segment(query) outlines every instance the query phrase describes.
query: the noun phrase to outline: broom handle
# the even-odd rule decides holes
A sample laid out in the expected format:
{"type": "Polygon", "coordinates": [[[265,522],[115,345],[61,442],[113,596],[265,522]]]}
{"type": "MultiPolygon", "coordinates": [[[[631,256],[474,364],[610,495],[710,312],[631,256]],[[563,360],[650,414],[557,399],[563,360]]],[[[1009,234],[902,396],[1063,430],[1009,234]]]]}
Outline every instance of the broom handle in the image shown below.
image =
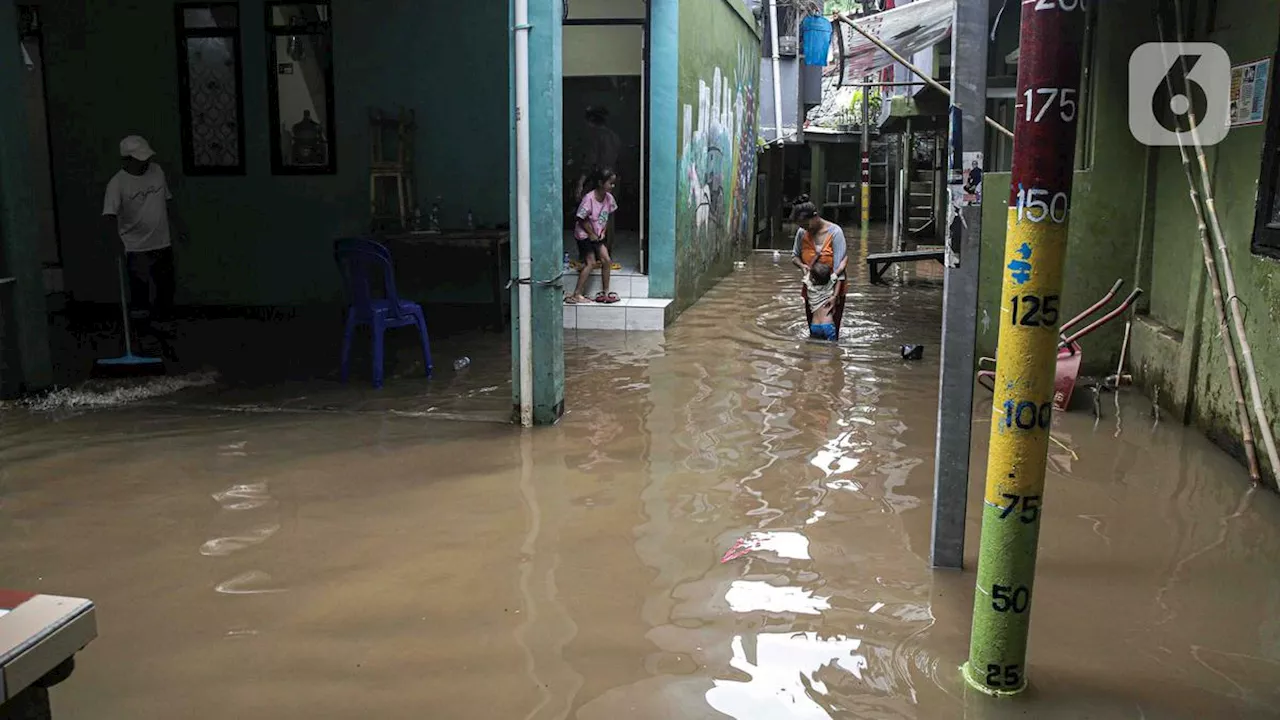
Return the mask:
{"type": "Polygon", "coordinates": [[[118,276],[122,313],[126,350],[126,357],[132,357],[131,338],[131,331],[129,319],[129,313],[125,289],[125,278],[124,261],[123,257],[118,257],[118,276]]]}

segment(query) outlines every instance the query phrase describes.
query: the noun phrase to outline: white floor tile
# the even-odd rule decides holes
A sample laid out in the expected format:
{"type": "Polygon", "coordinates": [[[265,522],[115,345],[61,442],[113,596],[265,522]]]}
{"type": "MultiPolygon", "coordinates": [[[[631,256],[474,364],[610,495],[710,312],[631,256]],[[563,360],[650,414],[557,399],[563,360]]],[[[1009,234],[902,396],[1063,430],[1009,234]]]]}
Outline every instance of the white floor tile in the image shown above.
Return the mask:
{"type": "Polygon", "coordinates": [[[626,308],[615,305],[601,305],[591,306],[580,306],[576,308],[578,310],[577,329],[624,330],[626,321],[626,308]]]}
{"type": "Polygon", "coordinates": [[[664,329],[664,312],[662,308],[633,306],[626,308],[626,320],[625,329],[629,331],[660,331],[664,329]]]}

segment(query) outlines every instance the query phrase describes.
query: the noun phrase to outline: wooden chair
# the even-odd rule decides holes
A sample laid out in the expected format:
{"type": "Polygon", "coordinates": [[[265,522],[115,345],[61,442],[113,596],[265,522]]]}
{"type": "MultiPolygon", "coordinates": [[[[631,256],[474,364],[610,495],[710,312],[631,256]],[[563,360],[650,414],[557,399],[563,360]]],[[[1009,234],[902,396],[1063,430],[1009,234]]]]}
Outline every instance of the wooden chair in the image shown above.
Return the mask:
{"type": "Polygon", "coordinates": [[[414,111],[401,108],[397,116],[392,116],[377,109],[370,109],[370,198],[372,219],[375,230],[386,229],[386,224],[394,224],[394,229],[404,230],[409,228],[417,203],[414,197],[414,163],[416,120],[414,111]],[[387,198],[383,192],[388,180],[393,182],[392,198],[387,198]],[[394,147],[387,148],[388,136],[394,139],[394,147]],[[389,214],[388,209],[394,209],[394,214],[389,214]]]}

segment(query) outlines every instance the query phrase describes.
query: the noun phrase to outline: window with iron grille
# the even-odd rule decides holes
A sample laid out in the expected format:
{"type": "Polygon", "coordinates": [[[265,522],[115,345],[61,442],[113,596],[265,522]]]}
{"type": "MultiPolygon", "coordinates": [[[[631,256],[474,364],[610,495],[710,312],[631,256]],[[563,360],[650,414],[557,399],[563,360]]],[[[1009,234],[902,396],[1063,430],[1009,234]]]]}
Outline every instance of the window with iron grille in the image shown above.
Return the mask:
{"type": "Polygon", "coordinates": [[[245,172],[244,148],[243,105],[238,5],[234,3],[191,3],[175,6],[178,44],[178,55],[184,172],[188,175],[239,175],[245,172]]]}

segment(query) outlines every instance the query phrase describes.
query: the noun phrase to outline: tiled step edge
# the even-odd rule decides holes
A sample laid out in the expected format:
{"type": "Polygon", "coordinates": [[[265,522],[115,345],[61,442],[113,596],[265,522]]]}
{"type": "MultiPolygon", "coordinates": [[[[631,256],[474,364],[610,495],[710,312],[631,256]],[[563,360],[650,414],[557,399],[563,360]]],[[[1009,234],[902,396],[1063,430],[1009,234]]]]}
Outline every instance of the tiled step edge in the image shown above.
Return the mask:
{"type": "MultiPolygon", "coordinates": [[[[649,298],[649,277],[645,275],[614,272],[611,276],[610,289],[623,298],[649,298]]],[[[592,273],[588,281],[586,295],[593,298],[602,288],[602,282],[599,271],[592,273]]],[[[565,294],[571,293],[576,285],[578,277],[577,272],[570,271],[563,274],[562,284],[565,294]]]]}
{"type": "Polygon", "coordinates": [[[607,304],[596,303],[577,305],[564,304],[564,328],[578,330],[657,331],[663,330],[665,326],[667,309],[673,302],[669,299],[628,298],[617,303],[607,304]]]}

